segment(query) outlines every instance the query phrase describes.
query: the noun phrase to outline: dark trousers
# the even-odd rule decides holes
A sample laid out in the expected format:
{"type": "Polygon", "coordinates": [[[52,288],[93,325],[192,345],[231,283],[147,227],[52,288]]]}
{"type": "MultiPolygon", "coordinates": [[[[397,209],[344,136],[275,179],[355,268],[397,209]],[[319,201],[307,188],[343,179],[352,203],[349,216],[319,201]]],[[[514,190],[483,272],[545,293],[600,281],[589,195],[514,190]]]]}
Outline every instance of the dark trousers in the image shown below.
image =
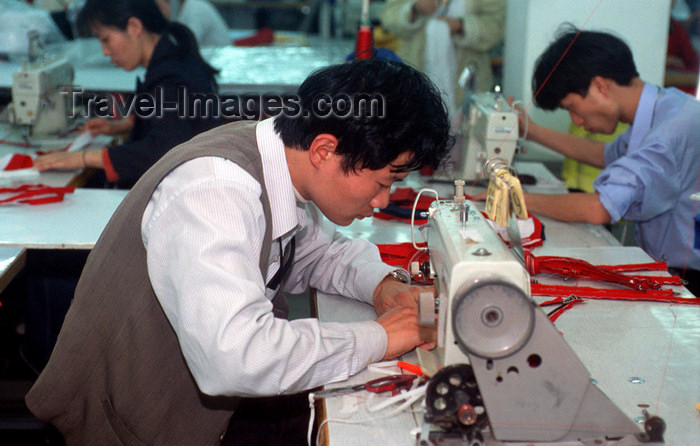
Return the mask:
{"type": "Polygon", "coordinates": [[[41,371],[45,365],[52,351],[64,319],[73,298],[76,286],[90,250],[28,250],[27,255],[27,262],[25,267],[26,277],[26,333],[23,347],[25,358],[37,372],[41,371]]]}
{"type": "Polygon", "coordinates": [[[221,444],[225,446],[307,446],[307,432],[310,414],[307,391],[299,394],[263,398],[243,399],[231,419],[226,433],[221,444]]]}

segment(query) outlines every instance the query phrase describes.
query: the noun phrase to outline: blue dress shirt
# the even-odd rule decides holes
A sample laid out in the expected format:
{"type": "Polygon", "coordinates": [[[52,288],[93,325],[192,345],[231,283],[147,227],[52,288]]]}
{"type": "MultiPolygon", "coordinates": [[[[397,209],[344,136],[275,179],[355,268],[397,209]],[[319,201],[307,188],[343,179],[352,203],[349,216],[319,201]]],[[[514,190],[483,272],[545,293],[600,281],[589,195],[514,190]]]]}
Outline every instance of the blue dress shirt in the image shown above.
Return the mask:
{"type": "Polygon", "coordinates": [[[594,188],[600,195],[601,202],[611,216],[613,222],[624,219],[634,222],[635,240],[652,258],[665,260],[670,267],[700,269],[700,250],[693,246],[693,226],[698,204],[690,199],[690,195],[698,190],[700,183],[700,101],[674,88],[663,89],[647,83],[644,87],[633,123],[626,132],[605,146],[605,158],[606,166],[594,183],[594,188]]]}

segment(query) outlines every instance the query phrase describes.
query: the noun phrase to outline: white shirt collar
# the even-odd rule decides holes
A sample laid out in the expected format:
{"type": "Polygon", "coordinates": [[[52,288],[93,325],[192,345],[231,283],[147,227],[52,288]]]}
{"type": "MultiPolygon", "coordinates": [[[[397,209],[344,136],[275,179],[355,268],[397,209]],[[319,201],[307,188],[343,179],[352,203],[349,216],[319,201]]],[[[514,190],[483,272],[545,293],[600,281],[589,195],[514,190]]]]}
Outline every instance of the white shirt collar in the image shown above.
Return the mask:
{"type": "Polygon", "coordinates": [[[294,186],[294,191],[295,197],[297,201],[298,202],[302,204],[307,204],[309,201],[302,196],[294,186]]]}
{"type": "Polygon", "coordinates": [[[259,122],[256,128],[256,137],[263,165],[264,180],[271,208],[272,220],[272,235],[273,239],[279,238],[293,229],[298,225],[296,192],[292,183],[286,158],[284,145],[281,139],[274,129],[274,119],[270,118],[259,122]]]}

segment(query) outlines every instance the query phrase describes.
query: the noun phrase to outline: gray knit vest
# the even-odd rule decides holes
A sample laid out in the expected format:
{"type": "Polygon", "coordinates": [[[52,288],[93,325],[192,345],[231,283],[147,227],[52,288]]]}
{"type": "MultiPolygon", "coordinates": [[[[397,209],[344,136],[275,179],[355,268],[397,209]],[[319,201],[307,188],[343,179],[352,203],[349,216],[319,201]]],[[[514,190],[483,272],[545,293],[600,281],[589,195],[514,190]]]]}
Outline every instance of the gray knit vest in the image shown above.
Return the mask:
{"type": "Polygon", "coordinates": [[[69,445],[209,445],[218,443],[238,402],[236,398],[206,396],[200,392],[185,362],[175,333],[164,313],[150,284],[140,226],[144,211],[152,193],[165,175],[184,162],[201,156],[218,156],[234,161],[260,183],[262,191],[260,199],[267,224],[260,259],[260,269],[265,278],[271,242],[271,217],[261,160],[256,141],[255,121],[223,125],[200,135],[170,151],[138,181],[115,212],[88,258],[56,345],[49,362],[26,397],[27,406],[40,419],[51,423],[57,427],[69,445]]]}

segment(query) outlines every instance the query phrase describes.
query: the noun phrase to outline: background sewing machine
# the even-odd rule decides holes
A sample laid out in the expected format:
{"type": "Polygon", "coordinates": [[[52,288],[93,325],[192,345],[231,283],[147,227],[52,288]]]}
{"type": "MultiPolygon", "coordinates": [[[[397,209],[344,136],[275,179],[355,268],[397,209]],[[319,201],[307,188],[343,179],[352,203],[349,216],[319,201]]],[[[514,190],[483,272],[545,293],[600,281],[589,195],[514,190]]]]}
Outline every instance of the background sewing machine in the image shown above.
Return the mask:
{"type": "Polygon", "coordinates": [[[463,146],[459,161],[458,177],[469,181],[473,181],[480,177],[485,164],[493,157],[499,157],[511,164],[516,153],[519,134],[517,114],[500,92],[483,92],[470,95],[465,104],[463,112],[465,117],[462,130],[463,135],[462,142],[463,146]]]}
{"type": "Polygon", "coordinates": [[[645,433],[616,406],[592,383],[588,371],[544,313],[530,298],[530,278],[524,266],[500,239],[472,202],[437,201],[430,207],[428,243],[430,258],[429,268],[421,268],[434,278],[438,294],[436,300],[429,292],[421,295],[420,312],[422,323],[433,323],[437,306],[437,348],[430,352],[417,350],[422,369],[433,374],[427,389],[424,421],[418,445],[453,445],[552,444],[556,442],[572,445],[593,444],[610,445],[661,444],[664,427],[663,419],[646,415],[645,433]]]}
{"type": "Polygon", "coordinates": [[[23,137],[27,139],[30,135],[42,135],[61,132],[68,128],[71,116],[72,96],[69,90],[73,82],[74,72],[72,67],[66,59],[60,59],[46,62],[40,58],[35,62],[24,61],[21,69],[13,73],[12,98],[9,111],[10,122],[16,125],[22,126],[23,137]]]}

